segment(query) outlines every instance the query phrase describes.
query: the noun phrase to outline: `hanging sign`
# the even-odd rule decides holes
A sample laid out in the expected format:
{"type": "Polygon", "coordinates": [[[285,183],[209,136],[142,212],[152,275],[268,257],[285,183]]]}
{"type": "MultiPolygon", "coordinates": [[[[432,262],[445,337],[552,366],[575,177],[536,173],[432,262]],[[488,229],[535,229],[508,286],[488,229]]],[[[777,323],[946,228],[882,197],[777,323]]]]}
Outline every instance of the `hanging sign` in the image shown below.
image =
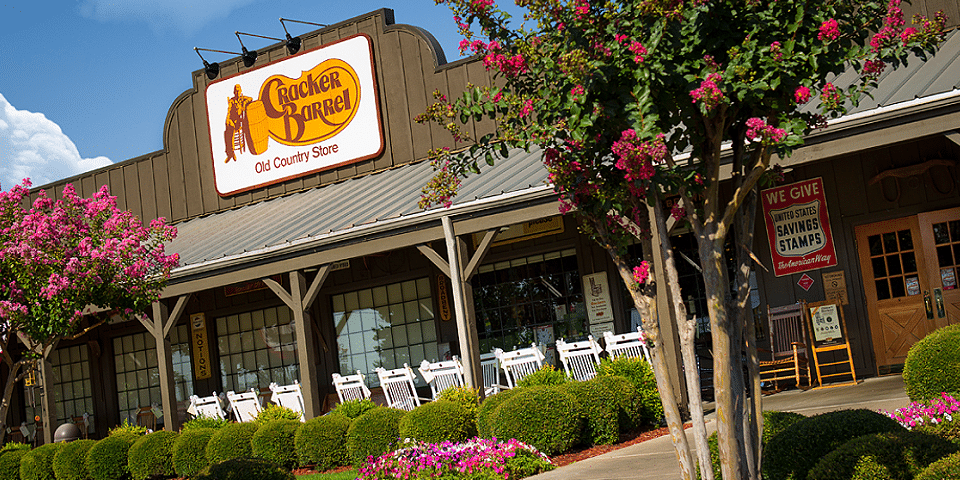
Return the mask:
{"type": "Polygon", "coordinates": [[[359,34],[336,42],[210,83],[206,89],[207,116],[216,189],[222,197],[378,156],[382,153],[384,147],[370,36],[359,34]]]}
{"type": "Polygon", "coordinates": [[[783,276],[837,265],[835,248],[831,232],[822,180],[818,178],[768,189],[761,192],[762,205],[775,275],[783,276]]]}
{"type": "Polygon", "coordinates": [[[199,380],[211,377],[211,370],[205,316],[202,312],[190,316],[191,331],[191,335],[193,346],[193,361],[195,372],[195,378],[199,380]]]}
{"type": "Polygon", "coordinates": [[[605,271],[583,276],[583,287],[589,322],[591,325],[613,321],[613,313],[609,287],[605,271]]]}

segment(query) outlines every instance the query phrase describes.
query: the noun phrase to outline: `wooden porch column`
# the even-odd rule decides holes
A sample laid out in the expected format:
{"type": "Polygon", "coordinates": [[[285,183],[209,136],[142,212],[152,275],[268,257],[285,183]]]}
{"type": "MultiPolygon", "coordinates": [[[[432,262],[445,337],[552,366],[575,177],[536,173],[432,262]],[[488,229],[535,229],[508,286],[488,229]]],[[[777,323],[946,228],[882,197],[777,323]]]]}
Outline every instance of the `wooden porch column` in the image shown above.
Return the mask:
{"type": "MultiPolygon", "coordinates": [[[[663,356],[669,372],[677,372],[671,378],[674,391],[679,393],[678,401],[680,410],[688,413],[689,396],[686,386],[686,378],[682,371],[682,366],[679,332],[677,328],[679,322],[686,319],[675,319],[672,301],[682,302],[684,299],[673,299],[666,279],[665,262],[661,250],[653,245],[652,238],[658,238],[658,234],[656,222],[650,222],[651,238],[643,241],[643,250],[649,253],[653,260],[654,272],[654,279],[657,285],[664,288],[657,288],[657,309],[664,348],[663,356]]],[[[667,228],[669,232],[677,222],[672,217],[667,220],[667,228]]],[[[649,215],[653,215],[652,207],[648,207],[649,215]]]]}
{"type": "Polygon", "coordinates": [[[55,340],[41,352],[38,352],[40,345],[28,337],[22,334],[18,334],[18,338],[26,346],[28,350],[41,355],[40,367],[41,383],[43,389],[41,400],[41,418],[43,426],[44,444],[52,443],[54,432],[58,426],[56,424],[57,418],[54,401],[52,397],[53,393],[53,383],[52,365],[48,359],[50,354],[56,347],[61,339],[55,340]]]}
{"type": "Polygon", "coordinates": [[[180,421],[178,414],[172,359],[172,348],[169,338],[169,331],[178,321],[184,311],[191,294],[178,297],[173,311],[169,312],[165,304],[159,301],[153,303],[153,310],[152,319],[142,315],[137,317],[153,337],[155,341],[161,392],[161,406],[164,417],[164,429],[170,431],[179,431],[180,421]]]}
{"type": "Polygon", "coordinates": [[[450,277],[453,291],[454,307],[457,325],[458,336],[466,386],[470,388],[477,388],[482,386],[479,345],[472,288],[468,281],[476,272],[483,258],[489,250],[500,228],[488,231],[485,235],[473,257],[468,259],[466,244],[462,239],[456,236],[450,216],[443,216],[442,221],[446,241],[448,262],[427,245],[417,246],[418,250],[434,263],[442,271],[450,277]]]}
{"type": "Polygon", "coordinates": [[[330,264],[320,266],[316,277],[307,289],[305,277],[300,271],[289,272],[291,288],[289,293],[274,280],[267,278],[262,280],[293,312],[297,343],[297,351],[299,366],[301,390],[303,395],[305,420],[313,418],[321,414],[322,406],[315,362],[316,356],[316,348],[314,324],[308,311],[316,298],[322,285],[330,272],[330,264]]]}

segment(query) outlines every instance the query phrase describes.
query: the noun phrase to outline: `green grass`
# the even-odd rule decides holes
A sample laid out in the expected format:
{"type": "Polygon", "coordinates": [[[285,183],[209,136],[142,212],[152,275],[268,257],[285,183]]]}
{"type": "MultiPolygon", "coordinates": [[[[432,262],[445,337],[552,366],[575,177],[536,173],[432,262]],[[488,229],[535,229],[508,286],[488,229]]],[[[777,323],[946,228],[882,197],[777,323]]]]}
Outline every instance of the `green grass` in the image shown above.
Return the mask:
{"type": "Polygon", "coordinates": [[[355,480],[358,474],[357,470],[350,470],[336,473],[320,473],[298,476],[296,480],[355,480]]]}

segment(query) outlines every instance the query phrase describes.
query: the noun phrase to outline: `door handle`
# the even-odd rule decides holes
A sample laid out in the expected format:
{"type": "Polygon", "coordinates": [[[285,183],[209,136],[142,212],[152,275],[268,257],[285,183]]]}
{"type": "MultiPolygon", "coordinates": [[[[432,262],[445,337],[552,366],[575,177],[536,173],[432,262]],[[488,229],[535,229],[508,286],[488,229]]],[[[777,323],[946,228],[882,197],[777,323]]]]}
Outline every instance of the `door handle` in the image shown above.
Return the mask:
{"type": "Polygon", "coordinates": [[[927,319],[929,320],[934,318],[933,314],[933,310],[931,298],[928,290],[924,290],[924,302],[926,313],[927,319]]]}
{"type": "Polygon", "coordinates": [[[943,297],[941,288],[934,288],[934,296],[937,308],[938,318],[945,318],[945,311],[943,297]]]}

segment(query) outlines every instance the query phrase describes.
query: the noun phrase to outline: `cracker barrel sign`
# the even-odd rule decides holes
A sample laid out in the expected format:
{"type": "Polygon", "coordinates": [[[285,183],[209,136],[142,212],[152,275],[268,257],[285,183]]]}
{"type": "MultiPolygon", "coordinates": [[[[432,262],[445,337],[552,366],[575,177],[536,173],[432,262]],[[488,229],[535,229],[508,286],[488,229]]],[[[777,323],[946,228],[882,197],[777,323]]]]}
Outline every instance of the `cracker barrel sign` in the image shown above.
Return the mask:
{"type": "Polygon", "coordinates": [[[374,72],[371,38],[360,34],[211,83],[206,90],[206,104],[216,187],[219,194],[225,196],[378,156],[382,153],[384,146],[374,72]]]}
{"type": "Polygon", "coordinates": [[[837,264],[836,254],[829,221],[822,179],[818,177],[808,180],[765,190],[761,192],[762,205],[775,275],[782,276],[833,266],[837,264]]]}

